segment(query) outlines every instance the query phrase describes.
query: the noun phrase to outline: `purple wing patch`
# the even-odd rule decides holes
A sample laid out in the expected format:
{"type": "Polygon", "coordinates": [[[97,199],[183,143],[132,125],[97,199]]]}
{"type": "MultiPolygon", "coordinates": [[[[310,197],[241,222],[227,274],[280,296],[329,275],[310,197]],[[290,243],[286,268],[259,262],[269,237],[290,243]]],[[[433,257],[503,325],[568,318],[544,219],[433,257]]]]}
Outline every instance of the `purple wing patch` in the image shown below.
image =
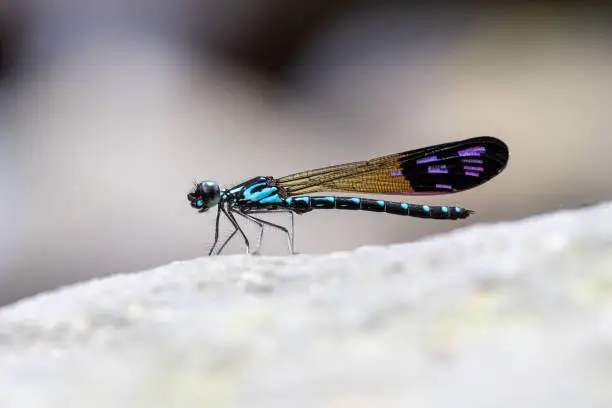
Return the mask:
{"type": "Polygon", "coordinates": [[[433,174],[448,174],[448,169],[446,165],[439,165],[435,166],[429,166],[428,169],[428,173],[433,174]]]}
{"type": "Polygon", "coordinates": [[[400,170],[392,170],[390,174],[392,175],[390,176],[402,176],[402,171],[400,170]]]}
{"type": "Polygon", "coordinates": [[[422,164],[437,161],[439,157],[435,156],[429,156],[427,157],[426,157],[416,160],[416,164],[422,164]]]}
{"type": "Polygon", "coordinates": [[[477,146],[475,147],[471,147],[467,149],[461,150],[457,152],[458,156],[479,156],[485,151],[485,147],[481,146],[477,146]]]}
{"type": "Polygon", "coordinates": [[[463,164],[464,163],[477,164],[483,164],[483,160],[481,159],[469,159],[465,158],[467,159],[462,159],[463,164]]]}
{"type": "Polygon", "coordinates": [[[436,188],[440,189],[444,189],[451,190],[453,189],[451,185],[443,184],[435,184],[436,188]]]}

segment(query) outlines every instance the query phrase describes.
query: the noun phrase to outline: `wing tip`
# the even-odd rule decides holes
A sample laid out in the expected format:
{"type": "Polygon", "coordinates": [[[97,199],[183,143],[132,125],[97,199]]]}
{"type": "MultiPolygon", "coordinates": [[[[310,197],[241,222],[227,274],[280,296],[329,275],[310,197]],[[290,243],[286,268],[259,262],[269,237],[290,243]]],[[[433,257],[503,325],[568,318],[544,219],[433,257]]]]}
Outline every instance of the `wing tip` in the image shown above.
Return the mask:
{"type": "Polygon", "coordinates": [[[509,162],[510,152],[508,145],[502,140],[496,137],[488,135],[484,135],[464,140],[466,142],[485,145],[488,149],[485,156],[491,159],[498,163],[498,165],[492,175],[487,180],[487,181],[496,176],[504,170],[509,162]]]}

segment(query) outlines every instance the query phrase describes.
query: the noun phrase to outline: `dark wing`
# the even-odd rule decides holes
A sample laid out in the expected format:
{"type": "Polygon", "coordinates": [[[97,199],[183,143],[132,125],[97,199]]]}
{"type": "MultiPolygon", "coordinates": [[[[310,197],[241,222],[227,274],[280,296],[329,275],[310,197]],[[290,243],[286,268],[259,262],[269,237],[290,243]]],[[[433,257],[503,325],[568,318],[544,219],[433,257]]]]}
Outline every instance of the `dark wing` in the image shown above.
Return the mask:
{"type": "Polygon", "coordinates": [[[445,194],[463,191],[483,184],[501,172],[508,162],[509,152],[505,143],[493,137],[483,136],[461,141],[446,143],[376,158],[370,160],[327,167],[293,174],[276,180],[276,185],[285,188],[289,195],[300,195],[315,192],[326,192],[335,191],[405,195],[445,194]]]}

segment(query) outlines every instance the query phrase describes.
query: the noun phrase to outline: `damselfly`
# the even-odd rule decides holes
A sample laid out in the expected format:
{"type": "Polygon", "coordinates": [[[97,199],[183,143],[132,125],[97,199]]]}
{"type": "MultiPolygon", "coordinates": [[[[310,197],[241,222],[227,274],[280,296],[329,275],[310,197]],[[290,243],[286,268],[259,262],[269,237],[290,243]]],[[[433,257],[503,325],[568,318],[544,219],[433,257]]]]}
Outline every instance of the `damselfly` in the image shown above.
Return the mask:
{"type": "Polygon", "coordinates": [[[455,142],[451,142],[362,161],[332,166],[293,174],[282,178],[266,177],[256,177],[228,189],[221,190],[216,181],[201,181],[187,196],[192,206],[201,213],[217,206],[214,242],[208,255],[220,254],[233,237],[238,233],[242,236],[249,254],[250,250],[249,239],[237,221],[236,216],[249,220],[257,224],[260,230],[256,251],[260,249],[265,225],[277,229],[286,234],[289,251],[294,254],[294,214],[302,214],[318,209],[361,210],[424,218],[457,220],[467,218],[473,211],[456,206],[433,206],[355,197],[325,196],[310,196],[309,193],[326,192],[351,192],[396,195],[430,195],[455,193],[481,185],[497,175],[505,168],[509,157],[508,147],[500,139],[484,136],[455,142]],[[287,213],[291,215],[291,231],[284,227],[260,218],[256,214],[287,213]],[[221,214],[228,218],[235,229],[216,251],[219,240],[219,225],[221,214]]]}

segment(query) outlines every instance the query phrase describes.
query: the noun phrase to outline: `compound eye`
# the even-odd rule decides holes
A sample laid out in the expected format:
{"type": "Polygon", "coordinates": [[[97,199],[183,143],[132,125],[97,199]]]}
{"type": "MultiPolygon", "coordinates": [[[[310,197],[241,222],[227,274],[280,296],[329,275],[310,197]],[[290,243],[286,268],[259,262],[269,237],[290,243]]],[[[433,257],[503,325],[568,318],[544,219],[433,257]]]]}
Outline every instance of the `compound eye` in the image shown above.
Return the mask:
{"type": "Polygon", "coordinates": [[[210,208],[218,204],[220,200],[220,195],[221,197],[219,185],[215,182],[211,181],[201,182],[202,194],[202,198],[205,203],[206,201],[206,206],[210,208]]]}

